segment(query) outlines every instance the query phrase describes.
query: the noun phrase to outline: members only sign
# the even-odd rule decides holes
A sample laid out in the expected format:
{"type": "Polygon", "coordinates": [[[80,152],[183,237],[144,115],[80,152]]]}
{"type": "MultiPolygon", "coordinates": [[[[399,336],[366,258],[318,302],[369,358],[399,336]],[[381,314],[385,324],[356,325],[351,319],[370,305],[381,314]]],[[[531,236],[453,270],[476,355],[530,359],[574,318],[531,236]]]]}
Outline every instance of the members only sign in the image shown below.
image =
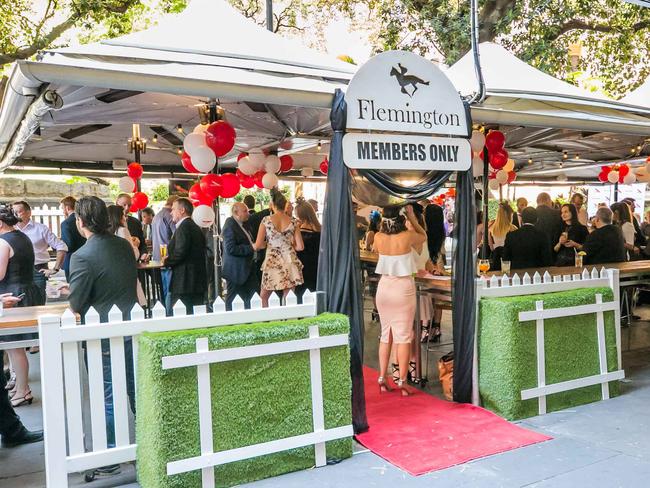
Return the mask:
{"type": "Polygon", "coordinates": [[[467,140],[458,138],[406,135],[349,133],[343,137],[343,147],[344,161],[349,167],[361,169],[374,169],[381,168],[407,170],[421,170],[442,169],[450,171],[468,170],[471,163],[471,149],[467,140]]]}
{"type": "Polygon", "coordinates": [[[468,140],[471,124],[464,104],[452,83],[433,63],[415,54],[404,51],[389,51],[375,56],[362,66],[350,82],[345,96],[347,107],[347,133],[343,139],[343,156],[347,167],[363,169],[466,170],[471,166],[471,151],[468,140]],[[381,134],[386,130],[393,134],[381,134]]]}

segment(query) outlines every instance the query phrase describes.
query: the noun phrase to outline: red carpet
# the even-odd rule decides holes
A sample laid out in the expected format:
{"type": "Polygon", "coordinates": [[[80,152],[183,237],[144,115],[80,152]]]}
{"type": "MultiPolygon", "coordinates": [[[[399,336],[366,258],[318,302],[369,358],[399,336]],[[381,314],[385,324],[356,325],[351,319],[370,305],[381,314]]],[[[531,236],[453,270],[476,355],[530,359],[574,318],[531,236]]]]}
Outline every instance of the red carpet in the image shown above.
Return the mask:
{"type": "Polygon", "coordinates": [[[479,458],[548,440],[552,438],[519,427],[482,408],[467,404],[458,404],[442,400],[420,391],[409,397],[402,398],[398,390],[380,394],[377,384],[378,371],[364,367],[366,409],[370,430],[355,437],[366,447],[389,462],[413,475],[417,475],[446,468],[479,458]]]}

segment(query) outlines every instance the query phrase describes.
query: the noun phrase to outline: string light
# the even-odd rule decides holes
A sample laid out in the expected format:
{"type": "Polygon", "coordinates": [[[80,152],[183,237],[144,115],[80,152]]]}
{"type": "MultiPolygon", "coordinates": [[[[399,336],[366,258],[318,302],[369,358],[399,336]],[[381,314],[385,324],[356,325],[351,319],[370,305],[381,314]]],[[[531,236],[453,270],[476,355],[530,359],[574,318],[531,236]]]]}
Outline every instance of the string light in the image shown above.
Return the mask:
{"type": "Polygon", "coordinates": [[[183,133],[183,129],[182,124],[178,124],[177,127],[177,131],[182,134],[183,133]]]}
{"type": "Polygon", "coordinates": [[[533,159],[531,158],[528,159],[528,164],[532,164],[533,163],[533,159]]]}
{"type": "Polygon", "coordinates": [[[568,155],[567,151],[563,151],[563,159],[566,160],[568,159],[568,155]]]}
{"type": "Polygon", "coordinates": [[[576,160],[579,160],[580,159],[580,155],[578,154],[576,154],[575,157],[576,160]]]}
{"type": "Polygon", "coordinates": [[[317,147],[317,151],[321,151],[322,145],[321,146],[321,141],[318,141],[317,147]]]}
{"type": "Polygon", "coordinates": [[[177,151],[178,155],[182,155],[183,151],[181,149],[177,149],[177,151]]]}
{"type": "Polygon", "coordinates": [[[158,138],[157,134],[153,136],[152,141],[155,144],[157,144],[158,140],[158,138]]]}

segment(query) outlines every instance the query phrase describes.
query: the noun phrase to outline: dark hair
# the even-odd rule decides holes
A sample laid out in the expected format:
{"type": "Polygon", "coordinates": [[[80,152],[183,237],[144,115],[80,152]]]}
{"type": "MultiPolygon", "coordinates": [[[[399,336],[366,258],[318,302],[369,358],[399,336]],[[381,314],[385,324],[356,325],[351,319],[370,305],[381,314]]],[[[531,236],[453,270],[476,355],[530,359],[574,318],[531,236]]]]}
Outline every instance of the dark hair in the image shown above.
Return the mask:
{"type": "Polygon", "coordinates": [[[191,216],[193,212],[194,208],[191,202],[188,198],[182,197],[177,199],[174,203],[178,206],[184,209],[186,214],[191,217],[191,216]]]}
{"type": "Polygon", "coordinates": [[[125,218],[124,209],[123,207],[116,205],[110,205],[107,207],[108,219],[108,233],[115,234],[119,228],[123,226],[122,221],[125,218]]]}
{"type": "Polygon", "coordinates": [[[75,207],[75,215],[82,221],[84,226],[91,232],[95,234],[104,234],[108,232],[109,221],[108,220],[108,212],[105,204],[100,198],[93,196],[88,197],[83,197],[76,202],[75,207]]]}
{"type": "Polygon", "coordinates": [[[76,200],[73,196],[67,196],[60,200],[60,204],[61,204],[66,207],[73,209],[75,208],[76,200]]]}
{"type": "Polygon", "coordinates": [[[400,213],[403,207],[398,205],[392,205],[383,208],[383,218],[380,232],[390,235],[398,234],[407,230],[406,225],[406,218],[400,213]]]}
{"type": "Polygon", "coordinates": [[[270,189],[271,201],[275,209],[283,212],[286,207],[287,201],[284,195],[280,191],[275,188],[270,189]]]}
{"type": "Polygon", "coordinates": [[[11,206],[4,204],[0,204],[0,220],[4,223],[9,226],[14,226],[20,221],[14,212],[11,206]]]}
{"type": "Polygon", "coordinates": [[[243,200],[243,202],[247,207],[250,210],[254,210],[256,203],[255,197],[252,195],[246,195],[243,200]]]}
{"type": "Polygon", "coordinates": [[[614,215],[617,216],[616,220],[619,225],[621,225],[626,222],[631,222],[631,212],[630,207],[626,204],[622,202],[617,202],[612,204],[610,208],[614,215]]]}
{"type": "Polygon", "coordinates": [[[22,201],[16,201],[11,204],[12,206],[17,205],[21,205],[23,208],[23,210],[31,211],[31,207],[26,201],[22,201]]]}
{"type": "MultiPolygon", "coordinates": [[[[570,225],[578,225],[580,224],[576,207],[572,204],[563,204],[560,209],[568,208],[571,215],[570,225]]],[[[574,195],[578,195],[580,194],[576,194],[574,195]]]]}
{"type": "Polygon", "coordinates": [[[377,211],[375,210],[370,213],[369,218],[369,224],[368,231],[379,232],[382,219],[381,214],[377,211]]]}
{"type": "Polygon", "coordinates": [[[142,213],[145,214],[152,216],[155,216],[155,212],[154,211],[151,207],[145,207],[147,208],[142,209],[142,213]]]}
{"type": "Polygon", "coordinates": [[[527,207],[522,211],[521,215],[522,223],[529,224],[536,224],[536,223],[538,219],[537,211],[535,208],[531,207],[527,207]]]}
{"type": "Polygon", "coordinates": [[[424,208],[421,204],[413,202],[409,204],[413,209],[414,214],[419,224],[423,227],[425,227],[424,214],[424,208]]]}

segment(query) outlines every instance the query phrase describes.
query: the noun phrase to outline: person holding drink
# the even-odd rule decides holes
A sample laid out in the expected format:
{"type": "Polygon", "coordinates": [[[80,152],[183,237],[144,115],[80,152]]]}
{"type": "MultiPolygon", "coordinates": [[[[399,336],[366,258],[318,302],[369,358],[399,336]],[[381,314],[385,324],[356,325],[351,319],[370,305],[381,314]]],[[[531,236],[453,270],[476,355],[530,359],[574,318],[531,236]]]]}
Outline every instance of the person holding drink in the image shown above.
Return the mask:
{"type": "Polygon", "coordinates": [[[561,208],[561,217],[564,225],[563,230],[558,241],[554,246],[556,257],[555,266],[574,266],[576,259],[576,244],[582,245],[586,240],[589,233],[587,227],[580,222],[578,212],[575,205],[571,204],[564,204],[561,208]]]}

